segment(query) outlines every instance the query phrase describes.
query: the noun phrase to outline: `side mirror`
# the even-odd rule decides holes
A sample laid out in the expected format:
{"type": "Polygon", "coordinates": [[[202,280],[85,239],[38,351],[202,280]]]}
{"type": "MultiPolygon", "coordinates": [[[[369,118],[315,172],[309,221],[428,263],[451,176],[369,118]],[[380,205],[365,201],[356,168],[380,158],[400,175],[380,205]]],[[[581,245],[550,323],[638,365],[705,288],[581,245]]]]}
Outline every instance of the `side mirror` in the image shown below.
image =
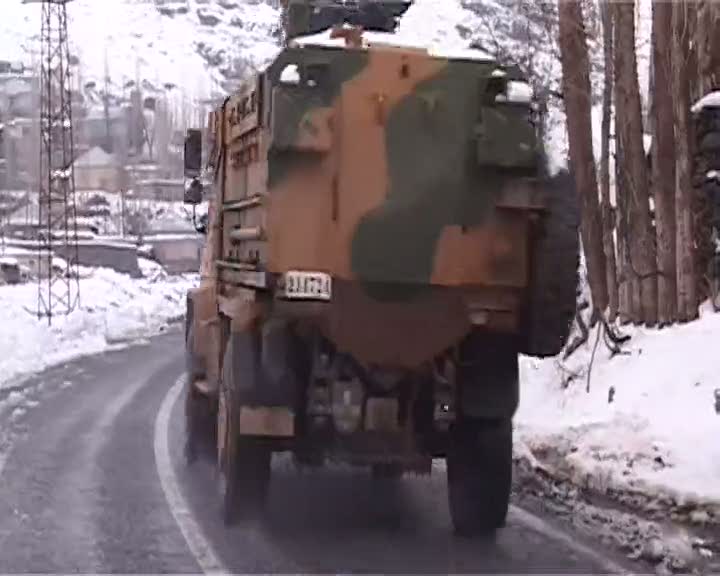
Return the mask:
{"type": "Polygon", "coordinates": [[[197,177],[194,177],[188,181],[186,178],[184,189],[184,196],[183,200],[185,204],[198,205],[202,202],[203,196],[203,186],[197,177]]]}
{"type": "Polygon", "coordinates": [[[191,129],[187,131],[184,143],[184,171],[185,177],[195,179],[199,177],[202,169],[202,134],[200,130],[195,129],[191,129]]]}

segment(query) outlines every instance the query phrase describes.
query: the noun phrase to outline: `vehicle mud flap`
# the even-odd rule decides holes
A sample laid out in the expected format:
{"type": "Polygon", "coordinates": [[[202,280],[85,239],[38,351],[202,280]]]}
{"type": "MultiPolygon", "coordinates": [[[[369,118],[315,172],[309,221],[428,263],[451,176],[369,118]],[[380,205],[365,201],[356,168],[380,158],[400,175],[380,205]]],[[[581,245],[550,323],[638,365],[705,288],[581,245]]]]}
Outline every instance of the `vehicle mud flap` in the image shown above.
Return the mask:
{"type": "Polygon", "coordinates": [[[296,405],[301,386],[300,378],[303,371],[303,361],[306,356],[302,353],[300,341],[293,334],[287,322],[281,319],[271,319],[257,328],[234,332],[230,335],[225,360],[236,401],[245,406],[282,407],[292,408],[296,405]]]}
{"type": "Polygon", "coordinates": [[[512,419],[519,404],[519,382],[517,345],[513,338],[505,336],[487,334],[475,330],[460,344],[460,355],[457,372],[459,411],[462,416],[477,419],[512,419]]]}
{"type": "Polygon", "coordinates": [[[510,419],[486,420],[463,418],[454,424],[451,430],[451,443],[447,458],[448,500],[452,520],[455,531],[459,536],[471,536],[491,533],[504,526],[508,512],[512,481],[512,423],[510,419]]]}
{"type": "Polygon", "coordinates": [[[194,317],[192,300],[188,298],[188,304],[186,316],[186,320],[185,333],[186,337],[185,348],[185,369],[188,380],[191,382],[197,379],[205,378],[207,370],[203,356],[197,353],[196,347],[194,321],[194,317]]]}
{"type": "Polygon", "coordinates": [[[223,521],[230,526],[245,517],[254,517],[262,512],[267,496],[271,472],[271,448],[260,438],[239,436],[240,418],[239,381],[254,382],[257,378],[257,363],[247,361],[255,356],[252,352],[252,334],[234,333],[229,340],[223,367],[223,376],[219,391],[218,408],[218,456],[219,488],[221,499],[223,521]],[[245,368],[240,372],[236,371],[245,368]]]}
{"type": "Polygon", "coordinates": [[[187,344],[189,337],[190,329],[192,325],[194,317],[194,302],[190,291],[186,295],[186,303],[185,326],[185,339],[187,344]]]}

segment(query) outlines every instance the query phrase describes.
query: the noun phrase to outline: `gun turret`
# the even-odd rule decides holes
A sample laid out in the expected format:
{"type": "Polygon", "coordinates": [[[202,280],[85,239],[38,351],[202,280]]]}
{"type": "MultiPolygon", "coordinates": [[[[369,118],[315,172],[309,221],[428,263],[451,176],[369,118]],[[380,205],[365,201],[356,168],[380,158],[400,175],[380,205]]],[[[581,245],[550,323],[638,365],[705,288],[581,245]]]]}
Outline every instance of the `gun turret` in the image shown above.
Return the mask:
{"type": "Polygon", "coordinates": [[[335,25],[346,23],[368,30],[387,32],[393,32],[397,25],[397,20],[408,8],[413,0],[282,0],[283,10],[283,22],[284,34],[286,42],[298,36],[312,34],[325,30],[335,25]]]}

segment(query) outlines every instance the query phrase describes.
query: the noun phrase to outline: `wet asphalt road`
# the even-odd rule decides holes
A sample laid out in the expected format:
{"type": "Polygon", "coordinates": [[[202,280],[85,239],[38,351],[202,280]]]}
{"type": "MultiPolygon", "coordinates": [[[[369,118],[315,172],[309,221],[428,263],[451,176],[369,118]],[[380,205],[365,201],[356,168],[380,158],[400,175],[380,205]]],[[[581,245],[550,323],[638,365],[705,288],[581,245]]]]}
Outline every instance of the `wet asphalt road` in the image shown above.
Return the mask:
{"type": "MultiPolygon", "coordinates": [[[[172,477],[188,507],[195,528],[214,551],[223,568],[236,573],[278,572],[331,573],[446,573],[450,572],[557,573],[607,572],[607,566],[540,527],[530,528],[522,512],[515,509],[506,528],[491,541],[455,539],[451,534],[442,472],[429,478],[408,478],[396,483],[373,481],[366,473],[337,469],[299,473],[282,457],[275,463],[268,516],[264,523],[226,529],[220,521],[212,463],[202,460],[187,468],[182,458],[182,401],[175,402],[170,413],[168,435],[170,465],[166,471],[159,468],[153,446],[158,410],[182,372],[182,335],[178,332],[156,338],[150,343],[71,362],[22,383],[24,409],[7,408],[7,391],[0,397],[0,473],[0,572],[198,573],[204,565],[191,552],[164,491],[159,474],[172,477]]],[[[613,554],[586,542],[609,561],[613,554]]],[[[563,532],[565,540],[576,541],[575,534],[563,532]]]]}

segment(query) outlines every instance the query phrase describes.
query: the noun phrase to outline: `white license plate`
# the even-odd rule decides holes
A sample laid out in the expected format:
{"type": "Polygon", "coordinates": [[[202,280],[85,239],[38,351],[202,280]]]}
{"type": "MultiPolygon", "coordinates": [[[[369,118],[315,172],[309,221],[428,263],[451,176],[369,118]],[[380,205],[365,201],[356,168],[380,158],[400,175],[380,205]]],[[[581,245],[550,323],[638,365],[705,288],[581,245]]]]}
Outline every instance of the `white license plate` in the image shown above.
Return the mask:
{"type": "Polygon", "coordinates": [[[330,275],[324,273],[316,272],[289,271],[284,274],[284,281],[282,293],[285,298],[292,299],[330,300],[332,295],[332,279],[330,275]]]}

